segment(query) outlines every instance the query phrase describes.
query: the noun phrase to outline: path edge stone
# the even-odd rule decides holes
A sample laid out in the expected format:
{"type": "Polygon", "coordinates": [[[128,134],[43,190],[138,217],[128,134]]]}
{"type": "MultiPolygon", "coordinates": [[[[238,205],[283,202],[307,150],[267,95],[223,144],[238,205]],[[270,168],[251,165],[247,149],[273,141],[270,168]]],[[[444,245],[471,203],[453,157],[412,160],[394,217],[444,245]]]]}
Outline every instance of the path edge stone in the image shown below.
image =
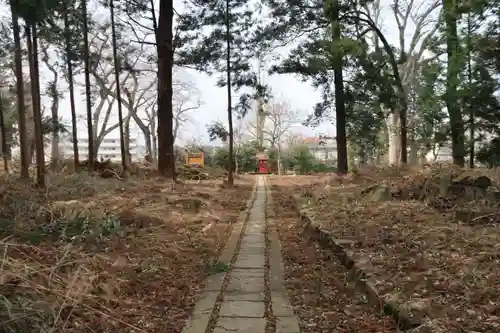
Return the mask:
{"type": "MultiPolygon", "coordinates": [[[[209,300],[203,305],[211,304],[211,309],[213,310],[217,302],[218,297],[222,291],[222,287],[228,272],[223,272],[206,277],[204,291],[195,297],[195,304],[192,313],[182,329],[181,333],[204,333],[212,316],[212,312],[207,314],[203,313],[203,309],[200,309],[200,305],[199,301],[205,297],[209,300]]],[[[231,265],[231,261],[239,241],[244,226],[250,215],[251,209],[257,196],[258,182],[257,177],[254,181],[251,195],[247,202],[245,210],[241,212],[237,220],[234,224],[230,235],[219,258],[219,262],[231,265]]]]}
{"type": "Polygon", "coordinates": [[[333,238],[331,232],[323,229],[320,223],[318,223],[307,208],[301,207],[300,203],[301,201],[299,196],[293,195],[295,209],[300,218],[305,222],[305,230],[310,236],[314,240],[322,247],[326,249],[332,250],[336,258],[348,271],[348,276],[354,280],[356,290],[366,296],[369,303],[377,308],[381,313],[392,318],[395,323],[401,330],[406,331],[414,330],[423,325],[422,321],[414,317],[400,306],[394,302],[381,295],[376,288],[374,283],[369,280],[365,272],[356,262],[353,257],[353,253],[347,249],[333,238]]]}

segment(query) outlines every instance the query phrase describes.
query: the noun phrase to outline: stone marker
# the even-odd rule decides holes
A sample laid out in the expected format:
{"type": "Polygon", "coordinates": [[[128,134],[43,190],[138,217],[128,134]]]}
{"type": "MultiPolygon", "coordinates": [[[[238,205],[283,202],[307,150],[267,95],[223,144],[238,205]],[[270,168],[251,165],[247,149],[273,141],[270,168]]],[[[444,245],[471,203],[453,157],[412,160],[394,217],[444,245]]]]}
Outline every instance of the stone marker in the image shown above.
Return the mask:
{"type": "Polygon", "coordinates": [[[371,200],[378,202],[386,201],[390,201],[392,199],[392,195],[390,189],[387,185],[379,185],[375,190],[371,197],[371,200]]]}

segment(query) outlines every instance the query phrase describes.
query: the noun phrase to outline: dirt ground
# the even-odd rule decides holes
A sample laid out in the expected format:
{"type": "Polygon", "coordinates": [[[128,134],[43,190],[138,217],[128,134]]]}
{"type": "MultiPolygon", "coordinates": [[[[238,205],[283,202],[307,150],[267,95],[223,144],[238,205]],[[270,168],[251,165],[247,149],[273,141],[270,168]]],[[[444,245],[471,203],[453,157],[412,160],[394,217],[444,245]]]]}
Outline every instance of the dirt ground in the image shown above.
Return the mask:
{"type": "MultiPolygon", "coordinates": [[[[373,173],[368,177],[362,174],[347,176],[341,184],[335,176],[311,177],[271,177],[274,188],[289,195],[294,194],[301,196],[301,203],[309,206],[314,217],[333,237],[348,241],[352,245],[346,245],[352,252],[356,260],[376,286],[379,292],[442,332],[498,332],[500,328],[500,247],[500,229],[496,219],[488,223],[471,225],[457,220],[455,212],[466,204],[447,197],[417,197],[411,193],[416,188],[421,192],[437,186],[436,174],[451,171],[442,169],[423,171],[409,170],[399,171],[389,170],[373,173]],[[384,184],[390,188],[392,199],[376,202],[370,195],[362,194],[363,190],[377,183],[384,184]],[[445,201],[446,205],[435,203],[445,201]]],[[[488,207],[500,212],[498,203],[478,200],[467,203],[468,207],[488,207]]],[[[498,186],[498,172],[494,170],[477,170],[486,173],[493,180],[494,186],[498,186]]]]}
{"type": "Polygon", "coordinates": [[[0,330],[6,332],[180,332],[194,304],[193,297],[202,286],[205,276],[227,269],[216,260],[231,230],[231,225],[245,208],[253,186],[252,177],[238,179],[235,188],[229,189],[224,187],[221,180],[205,180],[198,184],[187,182],[172,189],[170,182],[157,178],[139,181],[132,178],[125,180],[97,178],[84,172],[77,174],[53,177],[47,190],[42,192],[16,180],[3,177],[0,184],[0,249],[2,256],[0,275],[0,330]]]}

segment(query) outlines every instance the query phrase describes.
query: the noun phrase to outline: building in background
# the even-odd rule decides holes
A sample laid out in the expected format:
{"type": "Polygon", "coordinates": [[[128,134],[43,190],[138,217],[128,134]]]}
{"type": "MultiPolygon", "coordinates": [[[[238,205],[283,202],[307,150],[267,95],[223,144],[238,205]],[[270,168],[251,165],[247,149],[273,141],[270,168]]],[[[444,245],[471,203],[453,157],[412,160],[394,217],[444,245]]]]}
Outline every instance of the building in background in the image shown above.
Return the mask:
{"type": "Polygon", "coordinates": [[[451,162],[453,161],[451,145],[448,145],[448,144],[441,147],[436,147],[435,149],[428,152],[425,157],[425,161],[428,163],[436,163],[451,162]]]}
{"type": "MultiPolygon", "coordinates": [[[[120,137],[105,137],[100,146],[97,155],[97,160],[110,160],[116,162],[121,161],[121,156],[120,137]]],[[[137,138],[131,137],[129,147],[132,161],[142,160],[144,157],[144,148],[138,144],[137,138]]],[[[60,150],[61,156],[65,159],[73,158],[73,143],[70,141],[65,141],[60,144],[60,150]]],[[[88,159],[88,138],[79,138],[78,141],[79,156],[80,160],[84,160],[88,159]]]]}
{"type": "Polygon", "coordinates": [[[327,163],[333,163],[337,158],[337,143],[335,138],[319,136],[317,137],[310,137],[304,139],[304,143],[312,154],[314,155],[317,160],[327,163]]]}

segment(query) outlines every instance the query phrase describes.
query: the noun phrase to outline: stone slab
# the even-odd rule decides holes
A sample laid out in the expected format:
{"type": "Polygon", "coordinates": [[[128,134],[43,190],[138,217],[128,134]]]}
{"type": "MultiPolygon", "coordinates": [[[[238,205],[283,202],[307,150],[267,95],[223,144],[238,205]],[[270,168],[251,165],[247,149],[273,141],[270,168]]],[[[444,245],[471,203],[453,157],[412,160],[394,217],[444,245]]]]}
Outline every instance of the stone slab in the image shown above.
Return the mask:
{"type": "Polygon", "coordinates": [[[222,287],[226,273],[227,272],[222,272],[215,274],[211,275],[207,278],[205,287],[204,291],[220,291],[222,287]]]}
{"type": "Polygon", "coordinates": [[[276,329],[275,333],[300,333],[300,327],[296,318],[297,317],[279,317],[281,318],[276,318],[276,329]]]}
{"type": "Polygon", "coordinates": [[[225,301],[246,301],[259,302],[263,302],[265,299],[265,292],[251,293],[227,292],[229,293],[225,293],[224,298],[225,301]]]}
{"type": "Polygon", "coordinates": [[[241,333],[264,333],[265,331],[266,322],[264,318],[230,318],[220,317],[218,321],[215,326],[213,333],[226,333],[230,332],[241,333]]]}
{"type": "Polygon", "coordinates": [[[219,317],[245,317],[260,318],[264,317],[265,306],[264,302],[240,301],[224,301],[221,306],[219,317]]]}
{"type": "Polygon", "coordinates": [[[265,231],[266,227],[266,223],[264,222],[252,222],[248,224],[247,224],[246,228],[245,233],[251,234],[255,234],[262,233],[265,231]]]}
{"type": "Polygon", "coordinates": [[[275,317],[293,317],[294,313],[293,308],[290,303],[287,296],[280,292],[271,292],[271,300],[273,313],[275,317]]]}
{"type": "Polygon", "coordinates": [[[256,206],[254,206],[253,209],[256,209],[254,210],[253,210],[249,217],[247,227],[252,225],[255,224],[263,224],[265,220],[265,215],[262,211],[262,213],[257,213],[254,211],[256,210],[263,209],[256,206]]]}
{"type": "Polygon", "coordinates": [[[234,253],[237,247],[239,239],[240,239],[242,230],[243,229],[243,225],[244,224],[240,223],[233,226],[233,230],[218,260],[221,262],[229,263],[232,259],[234,253]]]}
{"type": "Polygon", "coordinates": [[[226,290],[229,291],[246,293],[261,292],[265,291],[264,277],[251,277],[242,275],[238,276],[237,274],[231,274],[230,280],[226,290]]]}
{"type": "MultiPolygon", "coordinates": [[[[251,222],[250,220],[248,225],[247,223],[247,231],[249,228],[256,227],[261,227],[265,228],[266,226],[265,216],[262,214],[257,214],[260,215],[264,218],[262,220],[254,219],[251,222]]],[[[252,217],[256,217],[255,213],[252,217]]],[[[258,209],[260,208],[256,207],[254,207],[258,209]]]]}
{"type": "Polygon", "coordinates": [[[241,247],[239,252],[242,256],[249,255],[265,255],[266,251],[266,249],[265,245],[261,246],[245,246],[243,243],[241,247]]]}
{"type": "Polygon", "coordinates": [[[251,243],[249,244],[256,243],[264,243],[265,245],[265,236],[263,233],[255,234],[245,233],[243,237],[242,238],[242,243],[251,243]]]}
{"type": "Polygon", "coordinates": [[[236,275],[236,276],[257,277],[261,277],[263,278],[265,274],[265,272],[264,268],[249,269],[245,269],[235,268],[230,272],[231,276],[236,275]]]}
{"type": "Polygon", "coordinates": [[[234,267],[237,268],[264,268],[265,262],[265,257],[264,255],[254,254],[247,254],[245,255],[239,254],[235,263],[234,267]]]}
{"type": "Polygon", "coordinates": [[[257,226],[247,226],[244,235],[246,236],[250,236],[250,238],[255,238],[257,239],[262,237],[265,233],[265,227],[257,226]]]}
{"type": "Polygon", "coordinates": [[[198,316],[192,316],[191,318],[186,324],[181,332],[182,333],[204,333],[206,329],[211,318],[211,315],[202,315],[198,316]]]}
{"type": "Polygon", "coordinates": [[[220,292],[217,292],[205,291],[197,298],[193,313],[194,316],[203,315],[210,315],[212,312],[220,292]]]}
{"type": "Polygon", "coordinates": [[[269,275],[270,287],[271,291],[285,291],[284,278],[284,266],[282,258],[280,241],[277,234],[274,229],[270,234],[271,247],[269,253],[269,258],[270,270],[269,275]]]}
{"type": "Polygon", "coordinates": [[[266,242],[264,241],[256,243],[254,242],[250,242],[244,241],[246,242],[241,242],[240,248],[240,252],[242,249],[243,251],[257,249],[257,250],[261,250],[261,249],[265,250],[266,246],[266,242]]]}

